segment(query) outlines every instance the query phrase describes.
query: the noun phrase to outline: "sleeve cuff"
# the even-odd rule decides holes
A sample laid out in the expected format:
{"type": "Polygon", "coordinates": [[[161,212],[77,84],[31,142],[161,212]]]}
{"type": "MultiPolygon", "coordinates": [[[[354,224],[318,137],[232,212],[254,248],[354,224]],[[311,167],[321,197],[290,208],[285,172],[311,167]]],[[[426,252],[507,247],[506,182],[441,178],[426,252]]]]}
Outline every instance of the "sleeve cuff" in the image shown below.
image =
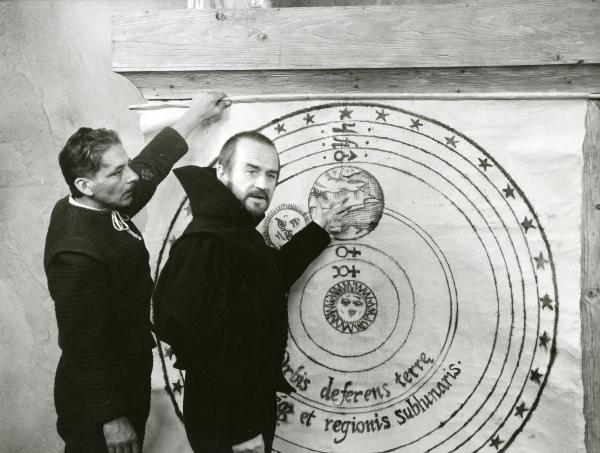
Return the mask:
{"type": "Polygon", "coordinates": [[[125,416],[125,412],[121,410],[116,409],[111,406],[94,414],[92,414],[92,418],[99,424],[104,425],[104,424],[121,417],[125,416]]]}

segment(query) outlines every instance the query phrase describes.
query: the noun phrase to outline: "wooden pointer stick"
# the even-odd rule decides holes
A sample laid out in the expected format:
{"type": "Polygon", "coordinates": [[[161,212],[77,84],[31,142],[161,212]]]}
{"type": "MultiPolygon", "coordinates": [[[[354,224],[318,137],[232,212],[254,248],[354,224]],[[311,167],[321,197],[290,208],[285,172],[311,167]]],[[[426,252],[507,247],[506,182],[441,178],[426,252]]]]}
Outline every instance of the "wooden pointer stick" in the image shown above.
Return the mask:
{"type": "MultiPolygon", "coordinates": [[[[600,99],[600,93],[564,92],[543,93],[539,92],[525,92],[521,93],[509,92],[500,92],[498,93],[378,93],[302,94],[278,94],[233,96],[225,98],[234,103],[253,103],[276,102],[341,100],[342,101],[378,100],[557,100],[600,99]]],[[[129,110],[155,110],[169,108],[189,108],[190,98],[180,100],[154,101],[144,104],[130,105],[129,110]]]]}

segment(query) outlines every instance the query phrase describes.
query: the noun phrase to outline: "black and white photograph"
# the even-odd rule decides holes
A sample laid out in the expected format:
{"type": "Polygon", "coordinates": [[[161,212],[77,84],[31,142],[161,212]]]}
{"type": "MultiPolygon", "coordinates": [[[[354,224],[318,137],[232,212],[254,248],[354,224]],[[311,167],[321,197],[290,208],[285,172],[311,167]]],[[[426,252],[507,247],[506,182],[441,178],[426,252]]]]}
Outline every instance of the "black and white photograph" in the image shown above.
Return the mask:
{"type": "Polygon", "coordinates": [[[589,0],[0,0],[0,211],[1,395],[0,453],[600,453],[600,2],[589,0]]]}

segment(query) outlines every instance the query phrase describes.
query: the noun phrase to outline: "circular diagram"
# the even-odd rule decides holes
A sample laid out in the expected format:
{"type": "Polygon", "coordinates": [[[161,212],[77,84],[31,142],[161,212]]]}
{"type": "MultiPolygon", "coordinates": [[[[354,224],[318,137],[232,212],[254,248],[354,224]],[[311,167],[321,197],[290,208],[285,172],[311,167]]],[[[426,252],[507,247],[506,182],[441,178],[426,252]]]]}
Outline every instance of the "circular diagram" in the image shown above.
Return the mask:
{"type": "MultiPolygon", "coordinates": [[[[275,141],[281,160],[280,182],[261,230],[267,243],[279,248],[307,223],[318,202],[324,207],[348,204],[341,233],[294,285],[289,296],[289,340],[282,371],[297,393],[280,397],[275,452],[430,452],[505,451],[535,412],[555,356],[558,296],[550,246],[531,203],[500,163],[468,137],[436,120],[384,104],[343,102],[318,105],[275,119],[258,130],[275,141]]],[[[158,347],[176,412],[180,414],[184,375],[174,368],[167,347],[158,347]]],[[[186,223],[185,203],[181,204],[165,240],[164,252],[174,234],[186,223]]]]}

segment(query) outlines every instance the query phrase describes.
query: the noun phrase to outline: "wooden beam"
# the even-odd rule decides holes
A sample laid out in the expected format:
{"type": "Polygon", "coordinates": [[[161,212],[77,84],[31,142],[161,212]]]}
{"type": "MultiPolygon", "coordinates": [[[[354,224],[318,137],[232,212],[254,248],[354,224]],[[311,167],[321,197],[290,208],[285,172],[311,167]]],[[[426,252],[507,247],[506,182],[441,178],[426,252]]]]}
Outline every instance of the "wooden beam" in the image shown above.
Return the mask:
{"type": "Polygon", "coordinates": [[[589,101],[586,119],[586,132],[583,148],[584,165],[583,182],[582,276],[581,320],[582,324],[582,360],[584,395],[584,412],[586,420],[586,444],[588,453],[600,453],[600,101],[589,101]]]}
{"type": "Polygon", "coordinates": [[[458,93],[531,92],[600,93],[600,65],[578,65],[511,67],[452,68],[431,68],[331,70],[279,71],[209,71],[187,72],[127,72],[122,74],[138,87],[146,99],[187,99],[200,89],[219,89],[232,96],[247,95],[298,93],[370,93],[388,92],[405,93],[458,93]]]}
{"type": "Polygon", "coordinates": [[[472,4],[415,4],[391,6],[263,9],[255,8],[240,10],[169,10],[114,14],[112,28],[113,52],[113,69],[118,72],[139,71],[244,70],[429,67],[532,65],[567,64],[580,62],[600,63],[600,3],[584,0],[540,0],[524,2],[512,0],[495,3],[472,4]]]}

